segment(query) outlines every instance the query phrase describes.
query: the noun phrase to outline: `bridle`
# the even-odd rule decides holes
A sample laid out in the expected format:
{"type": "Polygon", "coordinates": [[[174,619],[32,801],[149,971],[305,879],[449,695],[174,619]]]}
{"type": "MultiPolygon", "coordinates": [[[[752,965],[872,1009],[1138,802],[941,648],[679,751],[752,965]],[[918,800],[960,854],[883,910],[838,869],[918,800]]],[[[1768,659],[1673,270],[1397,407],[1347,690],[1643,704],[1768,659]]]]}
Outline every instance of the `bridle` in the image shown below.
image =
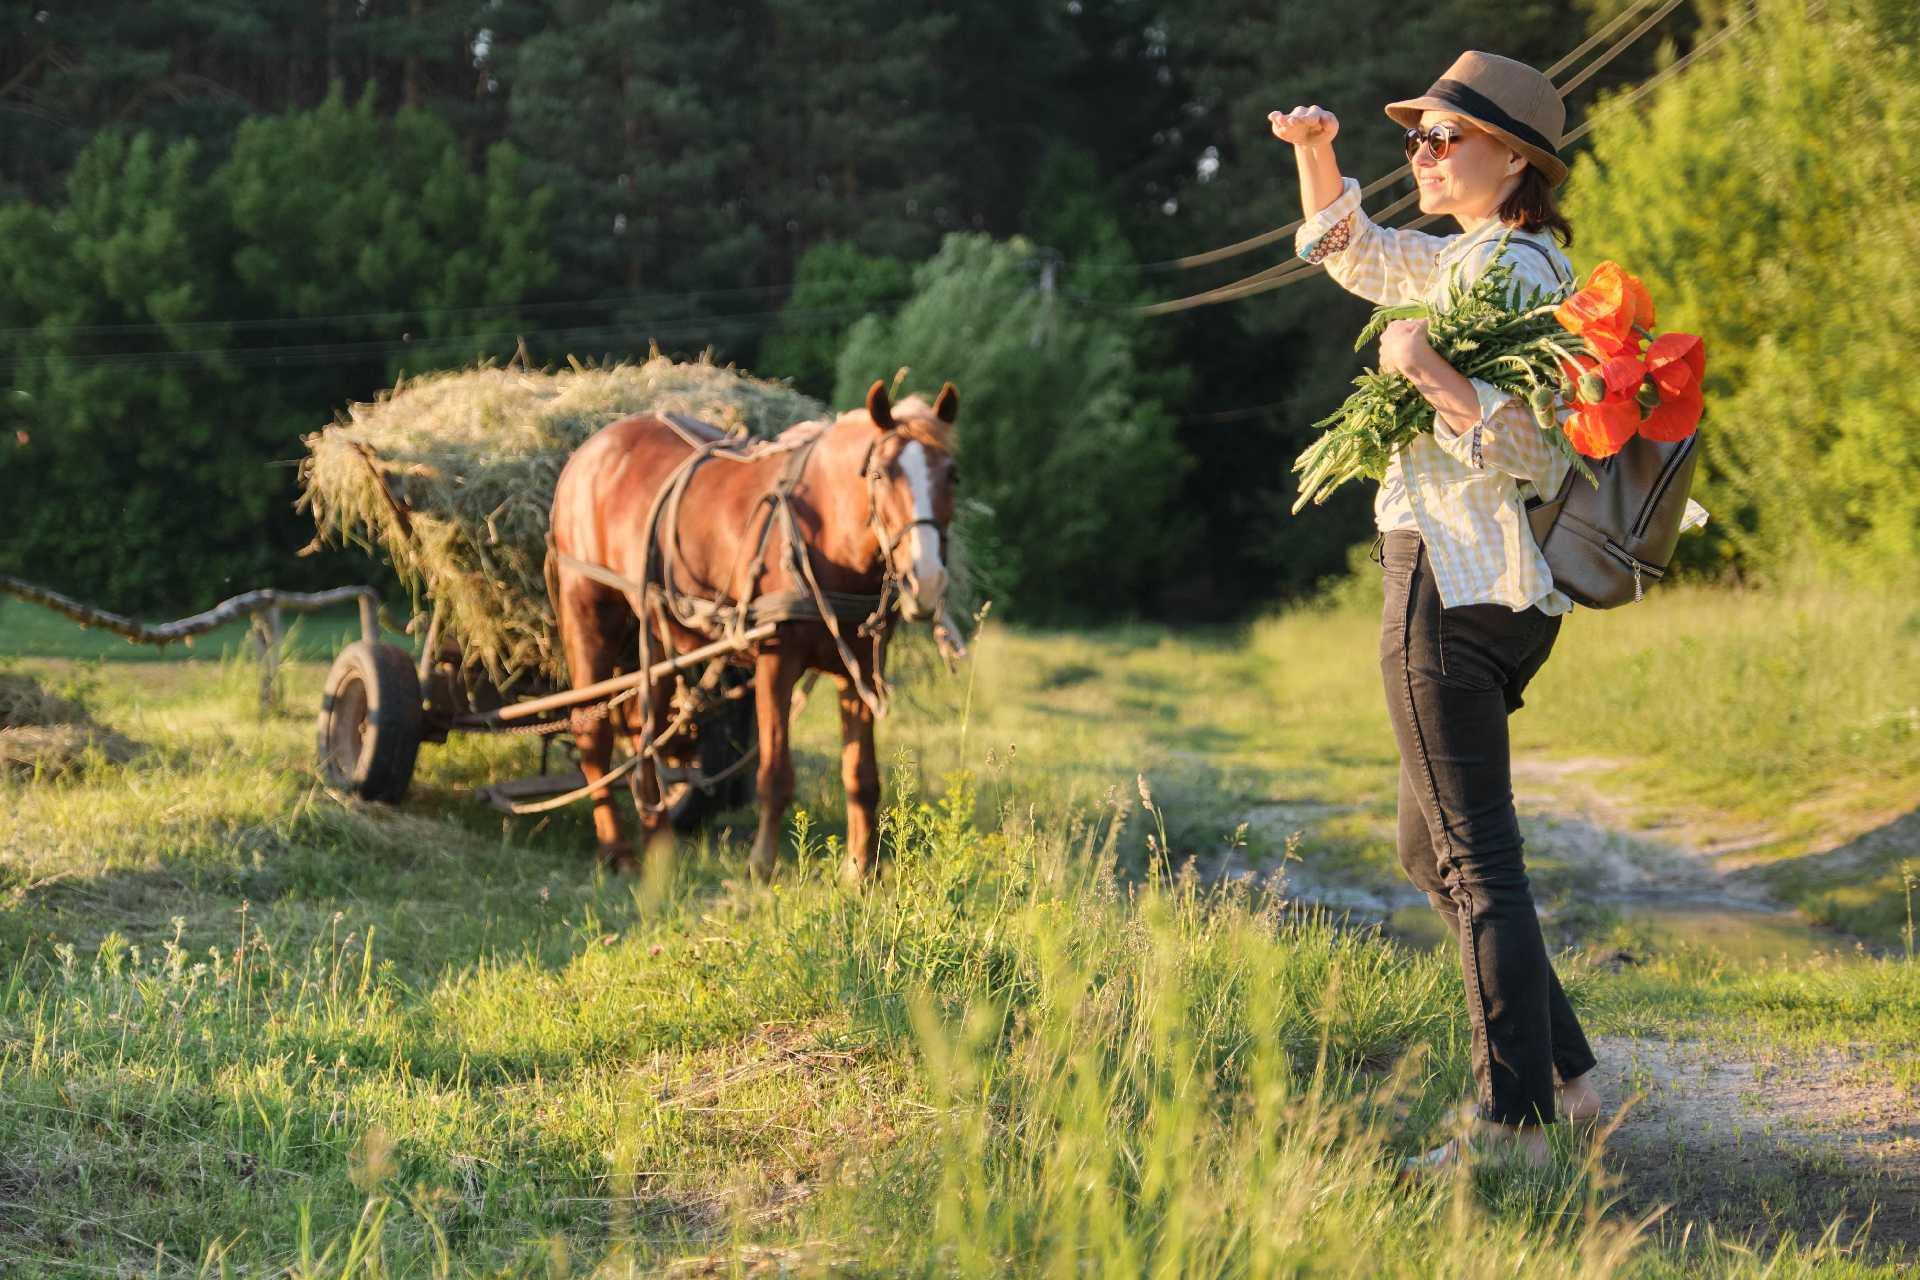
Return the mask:
{"type": "Polygon", "coordinates": [[[888,437],[883,434],[869,444],[860,470],[866,483],[868,503],[867,523],[880,547],[882,562],[883,595],[889,594],[903,576],[895,567],[895,552],[900,543],[909,536],[914,528],[924,525],[933,529],[942,563],[946,560],[947,530],[935,517],[915,517],[890,534],[880,514],[880,493],[890,469],[877,465],[879,447],[888,437]]]}

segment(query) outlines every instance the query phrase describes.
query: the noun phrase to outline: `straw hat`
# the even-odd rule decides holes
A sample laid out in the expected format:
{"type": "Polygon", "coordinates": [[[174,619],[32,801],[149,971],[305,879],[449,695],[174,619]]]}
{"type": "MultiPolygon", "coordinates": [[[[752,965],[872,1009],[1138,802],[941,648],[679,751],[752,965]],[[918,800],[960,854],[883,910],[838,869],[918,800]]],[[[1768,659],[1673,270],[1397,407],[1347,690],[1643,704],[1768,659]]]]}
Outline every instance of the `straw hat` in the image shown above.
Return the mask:
{"type": "Polygon", "coordinates": [[[1564,103],[1549,78],[1536,69],[1516,60],[1479,51],[1467,51],[1421,97],[1387,104],[1386,115],[1406,127],[1416,126],[1423,110],[1449,111],[1469,118],[1522,154],[1545,174],[1551,186],[1559,186],[1569,171],[1557,153],[1565,121],[1564,103]]]}

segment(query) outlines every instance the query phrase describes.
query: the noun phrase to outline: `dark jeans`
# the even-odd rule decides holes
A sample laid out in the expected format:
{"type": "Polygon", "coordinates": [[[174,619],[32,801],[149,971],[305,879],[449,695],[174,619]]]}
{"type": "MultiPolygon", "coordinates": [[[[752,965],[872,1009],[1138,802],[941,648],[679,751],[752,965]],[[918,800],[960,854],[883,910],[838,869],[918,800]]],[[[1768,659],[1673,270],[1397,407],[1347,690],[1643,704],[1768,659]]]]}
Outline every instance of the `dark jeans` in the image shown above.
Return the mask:
{"type": "Polygon", "coordinates": [[[1384,596],[1380,659],[1390,717],[1400,753],[1398,854],[1405,872],[1447,922],[1459,945],[1472,1035],[1471,1057],[1480,1118],[1508,1124],[1547,1124],[1555,1120],[1554,1072],[1569,1080],[1594,1066],[1592,1050],[1550,964],[1525,869],[1512,791],[1507,716],[1522,705],[1521,692],[1551,651],[1562,619],[1533,608],[1518,612],[1498,603],[1442,607],[1421,538],[1411,530],[1386,534],[1382,546],[1384,596]]]}

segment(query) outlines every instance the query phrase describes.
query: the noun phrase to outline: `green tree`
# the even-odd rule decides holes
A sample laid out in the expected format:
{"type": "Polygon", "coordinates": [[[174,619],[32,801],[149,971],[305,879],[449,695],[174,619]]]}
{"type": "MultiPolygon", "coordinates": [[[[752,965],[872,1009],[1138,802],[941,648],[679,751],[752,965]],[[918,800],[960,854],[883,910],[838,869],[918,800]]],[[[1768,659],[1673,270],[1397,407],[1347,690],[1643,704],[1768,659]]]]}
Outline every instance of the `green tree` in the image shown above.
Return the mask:
{"type": "Polygon", "coordinates": [[[455,125],[476,158],[504,125],[504,97],[496,66],[538,16],[536,0],[191,0],[67,0],[6,6],[0,13],[0,153],[8,157],[0,192],[54,199],[80,150],[103,128],[153,132],[164,141],[195,139],[209,168],[224,157],[228,143],[247,117],[316,107],[336,83],[354,99],[371,90],[388,113],[404,106],[432,111],[455,125]]]}
{"type": "Polygon", "coordinates": [[[239,376],[221,351],[231,330],[218,321],[224,220],[217,195],[198,178],[196,147],[108,134],[89,145],[68,177],[65,203],[55,209],[17,203],[0,209],[0,353],[11,373],[0,453],[0,504],[9,524],[0,555],[6,571],[126,607],[183,599],[210,586],[210,575],[263,573],[273,561],[256,532],[272,515],[266,478],[230,464],[237,455],[260,461],[265,445],[257,424],[229,417],[220,407],[239,376]]]}
{"type": "Polygon", "coordinates": [[[565,299],[604,300],[601,305],[560,314],[576,325],[605,325],[608,345],[643,346],[651,336],[704,343],[718,334],[686,323],[689,315],[762,311],[762,304],[734,293],[764,279],[768,234],[753,205],[755,144],[750,116],[752,32],[735,9],[687,0],[561,0],[553,5],[544,28],[522,41],[502,69],[510,84],[511,137],[527,157],[530,178],[554,197],[554,237],[560,269],[555,285],[565,299]],[[687,296],[704,291],[727,295],[706,300],[687,296]]]}
{"type": "Polygon", "coordinates": [[[1055,621],[1148,612],[1191,550],[1194,524],[1173,502],[1188,463],[1160,395],[1167,387],[1142,369],[1136,355],[1138,321],[1088,295],[1057,274],[1058,264],[1023,239],[997,243],[985,235],[955,234],[915,274],[916,293],[891,323],[872,316],[856,325],[839,360],[835,404],[857,403],[871,382],[907,367],[912,384],[932,388],[949,379],[960,389],[963,407],[958,438],[966,502],[961,539],[993,594],[1025,619],[1055,621]]]}
{"type": "Polygon", "coordinates": [[[1814,15],[1798,0],[1761,0],[1754,20],[1657,94],[1647,110],[1607,113],[1569,185],[1581,236],[1578,265],[1613,257],[1646,281],[1657,304],[1659,327],[1703,334],[1708,358],[1702,501],[1716,516],[1701,554],[1765,572],[1848,565],[1875,572],[1920,561],[1920,505],[1910,479],[1920,465],[1920,446],[1909,426],[1910,353],[1920,341],[1920,302],[1904,284],[1920,277],[1920,248],[1911,231],[1920,208],[1920,80],[1912,47],[1882,28],[1876,6],[1836,0],[1814,15]],[[1770,121],[1765,146],[1753,145],[1754,120],[1770,121]]]}
{"type": "Polygon", "coordinates": [[[833,394],[837,359],[849,329],[867,314],[890,315],[911,291],[912,269],[899,258],[866,254],[846,242],[826,241],[808,250],[799,263],[791,293],[780,314],[779,323],[763,345],[757,365],[761,374],[789,378],[800,388],[821,399],[833,394]]]}
{"type": "Polygon", "coordinates": [[[9,570],[125,608],[175,609],[262,583],[289,584],[323,571],[290,556],[312,533],[291,510],[298,442],[352,399],[368,399],[404,370],[419,371],[513,350],[518,301],[550,274],[542,229],[545,198],[523,190],[512,150],[497,147],[479,172],[468,168],[453,130],[424,110],[379,117],[368,98],[349,108],[335,95],[313,111],[253,119],[238,132],[230,160],[207,178],[194,145],[103,133],[81,154],[58,206],[0,206],[0,354],[14,374],[0,463],[0,502],[14,523],[0,553],[9,570]]]}

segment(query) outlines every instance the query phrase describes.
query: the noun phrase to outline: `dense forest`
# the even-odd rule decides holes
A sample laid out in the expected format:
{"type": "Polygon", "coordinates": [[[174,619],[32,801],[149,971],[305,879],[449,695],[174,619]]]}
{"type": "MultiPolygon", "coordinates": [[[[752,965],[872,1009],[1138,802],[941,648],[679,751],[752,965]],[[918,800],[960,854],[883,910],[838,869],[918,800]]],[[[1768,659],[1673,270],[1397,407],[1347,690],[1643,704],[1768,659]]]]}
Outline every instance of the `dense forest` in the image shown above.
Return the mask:
{"type": "Polygon", "coordinates": [[[1715,359],[1707,422],[1713,533],[1690,550],[1698,567],[1759,574],[1817,542],[1833,564],[1916,550],[1911,440],[1887,427],[1895,367],[1920,314],[1875,283],[1914,264],[1913,20],[1906,4],[1438,0],[1434,5],[1255,5],[1236,0],[737,0],[82,0],[7,9],[0,52],[0,353],[11,379],[0,427],[0,568],[121,608],[167,611],[252,585],[354,580],[368,570],[338,554],[294,558],[312,534],[290,506],[300,436],[405,374],[525,352],[536,363],[706,351],[845,404],[861,380],[906,364],[913,386],[959,382],[980,453],[965,468],[999,591],[1028,620],[1237,617],[1339,573],[1368,530],[1365,488],[1292,518],[1289,463],[1365,358],[1350,346],[1367,308],[1322,279],[1229,304],[1145,319],[1137,303],[1194,292],[1288,260],[1290,238],[1197,270],[1175,260],[1280,226],[1300,212],[1291,156],[1267,133],[1266,111],[1315,101],[1342,114],[1342,166],[1365,182],[1394,168],[1399,141],[1380,104],[1421,90],[1465,47],[1550,65],[1607,23],[1670,11],[1569,95],[1569,128],[1594,120],[1566,193],[1581,267],[1610,252],[1649,278],[1674,324],[1706,332],[1715,359]],[[1712,40],[1721,45],[1631,103],[1627,92],[1712,40]],[[1874,269],[1835,248],[1857,230],[1882,253],[1874,269]],[[1843,390],[1814,383],[1821,361],[1848,374],[1843,390]],[[1816,256],[1818,299],[1797,273],[1816,256]],[[1822,324],[1842,304],[1850,337],[1822,324]]]}

